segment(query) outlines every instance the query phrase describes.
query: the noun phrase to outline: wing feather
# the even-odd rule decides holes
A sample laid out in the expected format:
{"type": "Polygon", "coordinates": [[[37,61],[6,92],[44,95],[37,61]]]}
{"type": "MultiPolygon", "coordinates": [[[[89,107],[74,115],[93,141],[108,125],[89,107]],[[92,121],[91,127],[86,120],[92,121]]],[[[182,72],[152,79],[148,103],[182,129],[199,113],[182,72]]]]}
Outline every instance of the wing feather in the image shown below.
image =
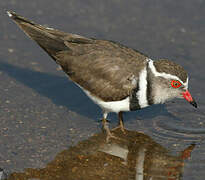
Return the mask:
{"type": "Polygon", "coordinates": [[[98,40],[94,43],[90,44],[78,44],[72,43],[67,44],[72,51],[63,51],[59,52],[56,56],[57,61],[62,67],[65,72],[69,75],[71,79],[77,83],[82,87],[99,98],[103,99],[105,101],[116,101],[121,100],[129,96],[131,92],[136,86],[138,79],[139,72],[144,68],[146,61],[146,57],[135,51],[129,48],[123,47],[117,45],[112,42],[106,41],[98,40]]]}
{"type": "Polygon", "coordinates": [[[146,61],[146,56],[130,48],[126,47],[114,42],[103,40],[97,40],[70,33],[66,33],[61,31],[39,25],[13,12],[9,12],[9,16],[16,22],[23,31],[40,45],[57,63],[61,65],[63,69],[73,81],[77,83],[92,94],[106,101],[114,101],[121,100],[129,96],[134,87],[136,88],[139,72],[144,68],[146,61]]]}

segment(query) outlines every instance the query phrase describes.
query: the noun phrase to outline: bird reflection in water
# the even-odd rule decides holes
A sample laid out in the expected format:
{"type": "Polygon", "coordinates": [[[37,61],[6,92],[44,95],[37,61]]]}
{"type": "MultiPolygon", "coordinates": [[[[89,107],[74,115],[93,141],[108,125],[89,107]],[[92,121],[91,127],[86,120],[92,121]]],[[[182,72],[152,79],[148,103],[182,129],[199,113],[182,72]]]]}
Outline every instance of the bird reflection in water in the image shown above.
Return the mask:
{"type": "Polygon", "coordinates": [[[55,159],[44,168],[40,169],[27,169],[22,173],[12,173],[7,180],[28,180],[32,179],[47,180],[95,180],[99,179],[114,180],[163,180],[178,180],[183,177],[184,160],[190,158],[192,151],[196,145],[192,144],[176,156],[170,155],[167,149],[155,142],[147,135],[137,132],[127,130],[125,135],[119,128],[112,131],[120,139],[113,139],[108,143],[106,143],[106,138],[103,133],[97,134],[79,143],[75,146],[63,151],[57,155],[55,159]]]}

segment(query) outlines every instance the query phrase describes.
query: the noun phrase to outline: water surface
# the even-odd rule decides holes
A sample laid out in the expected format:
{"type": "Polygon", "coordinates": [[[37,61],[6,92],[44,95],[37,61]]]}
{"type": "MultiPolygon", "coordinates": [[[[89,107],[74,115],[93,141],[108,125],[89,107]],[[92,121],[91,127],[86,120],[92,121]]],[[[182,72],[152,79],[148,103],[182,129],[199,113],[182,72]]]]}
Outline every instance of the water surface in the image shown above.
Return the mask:
{"type": "MultiPolygon", "coordinates": [[[[205,89],[204,80],[205,34],[205,2],[201,0],[185,0],[145,1],[133,0],[128,1],[116,0],[102,1],[82,0],[36,1],[32,2],[21,0],[1,0],[0,5],[1,11],[0,60],[0,167],[13,177],[33,178],[42,179],[58,177],[65,179],[68,175],[65,169],[69,167],[73,174],[73,178],[86,170],[94,177],[102,178],[107,177],[127,179],[145,178],[165,179],[169,177],[173,179],[204,180],[205,158],[204,160],[205,146],[204,142],[205,134],[205,97],[203,93],[205,89]],[[97,38],[114,40],[143,52],[153,59],[168,58],[182,65],[188,72],[190,77],[189,86],[190,91],[200,107],[195,109],[183,100],[175,100],[164,105],[153,106],[136,112],[125,113],[125,127],[129,130],[127,135],[117,134],[122,138],[122,142],[115,142],[114,149],[118,149],[123,154],[108,153],[109,149],[101,137],[101,110],[89,100],[80,89],[70,82],[57,65],[8,18],[4,10],[13,10],[20,14],[41,24],[46,25],[69,32],[97,38]],[[157,164],[157,159],[160,166],[153,166],[152,163],[157,164]],[[92,147],[96,150],[92,150],[88,147],[92,147]]],[[[109,117],[111,129],[117,126],[117,115],[113,114],[109,117]]]]}

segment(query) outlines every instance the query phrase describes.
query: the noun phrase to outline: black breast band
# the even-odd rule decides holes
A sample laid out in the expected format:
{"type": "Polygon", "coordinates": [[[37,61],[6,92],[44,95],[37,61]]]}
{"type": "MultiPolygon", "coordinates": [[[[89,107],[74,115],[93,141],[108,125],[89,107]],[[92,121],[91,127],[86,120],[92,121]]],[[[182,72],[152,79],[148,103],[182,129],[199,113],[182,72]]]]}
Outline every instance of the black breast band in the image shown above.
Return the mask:
{"type": "Polygon", "coordinates": [[[134,89],[132,91],[130,95],[130,111],[133,111],[141,109],[140,104],[139,106],[139,101],[137,95],[138,90],[139,92],[139,85],[137,82],[137,87],[134,89]]]}

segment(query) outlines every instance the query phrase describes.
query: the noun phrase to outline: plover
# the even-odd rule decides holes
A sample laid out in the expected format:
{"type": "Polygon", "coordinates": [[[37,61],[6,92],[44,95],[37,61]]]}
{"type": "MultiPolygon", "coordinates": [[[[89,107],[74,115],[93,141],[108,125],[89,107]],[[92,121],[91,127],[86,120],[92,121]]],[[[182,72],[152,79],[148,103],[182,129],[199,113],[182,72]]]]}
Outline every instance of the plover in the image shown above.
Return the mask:
{"type": "Polygon", "coordinates": [[[124,132],[123,117],[123,112],[128,111],[134,111],[155,104],[163,103],[174,98],[184,98],[195,107],[198,106],[188,90],[188,76],[186,71],[179,65],[167,59],[162,59],[154,61],[145,55],[133,49],[112,41],[84,37],[76,34],[67,33],[51,28],[45,27],[28,20],[24,17],[20,16],[13,12],[7,11],[8,15],[13,19],[22,30],[51,56],[57,64],[59,64],[72,81],[78,85],[86,94],[92,100],[101,107],[103,114],[102,122],[108,138],[112,136],[108,126],[107,117],[108,113],[113,112],[118,114],[120,127],[124,132]]]}

